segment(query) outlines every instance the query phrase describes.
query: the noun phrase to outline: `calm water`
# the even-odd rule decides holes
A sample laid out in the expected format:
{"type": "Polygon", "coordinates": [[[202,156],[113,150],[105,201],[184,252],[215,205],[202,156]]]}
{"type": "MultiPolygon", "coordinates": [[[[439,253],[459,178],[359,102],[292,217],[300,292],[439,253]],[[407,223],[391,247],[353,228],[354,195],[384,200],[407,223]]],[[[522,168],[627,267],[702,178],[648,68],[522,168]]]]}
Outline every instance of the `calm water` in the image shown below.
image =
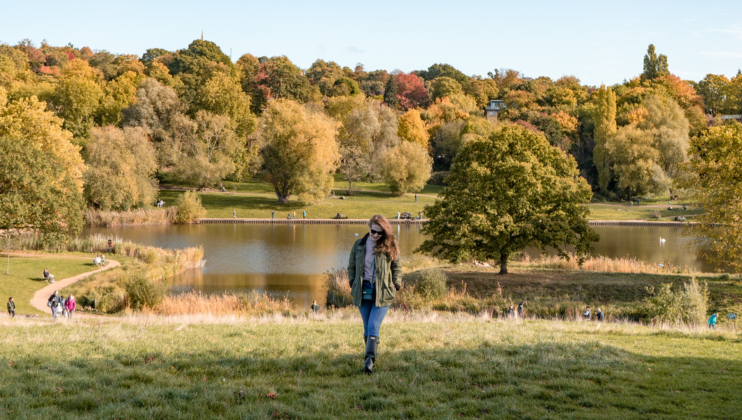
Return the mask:
{"type": "MultiPolygon", "coordinates": [[[[206,263],[202,270],[191,270],[174,280],[173,291],[199,290],[209,293],[231,290],[237,291],[258,290],[287,296],[301,305],[316,299],[320,302],[325,299],[321,289],[323,273],[334,267],[347,267],[348,253],[354,242],[368,230],[363,225],[294,225],[206,224],[107,228],[86,228],[82,235],[97,233],[164,248],[182,248],[203,245],[206,263]]],[[[692,250],[685,246],[687,239],[681,235],[681,229],[668,227],[594,227],[601,236],[601,241],[595,245],[596,254],[611,257],[633,257],[653,263],[670,263],[680,267],[688,266],[700,271],[713,272],[715,267],[698,258],[692,250]],[[659,238],[665,238],[666,242],[661,244],[659,238]]],[[[412,252],[424,239],[419,226],[394,226],[400,245],[402,256],[411,256],[412,252]]]]}

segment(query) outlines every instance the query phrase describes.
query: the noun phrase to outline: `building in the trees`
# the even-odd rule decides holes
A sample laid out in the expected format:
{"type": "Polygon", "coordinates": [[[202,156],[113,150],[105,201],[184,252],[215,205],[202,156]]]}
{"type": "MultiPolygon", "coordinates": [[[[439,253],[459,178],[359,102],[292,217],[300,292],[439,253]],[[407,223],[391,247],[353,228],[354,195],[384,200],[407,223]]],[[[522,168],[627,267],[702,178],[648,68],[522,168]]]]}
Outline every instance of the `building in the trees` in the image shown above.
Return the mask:
{"type": "Polygon", "coordinates": [[[506,108],[504,101],[500,100],[490,100],[490,104],[484,107],[485,111],[485,115],[487,119],[493,121],[497,121],[500,112],[506,108]]]}

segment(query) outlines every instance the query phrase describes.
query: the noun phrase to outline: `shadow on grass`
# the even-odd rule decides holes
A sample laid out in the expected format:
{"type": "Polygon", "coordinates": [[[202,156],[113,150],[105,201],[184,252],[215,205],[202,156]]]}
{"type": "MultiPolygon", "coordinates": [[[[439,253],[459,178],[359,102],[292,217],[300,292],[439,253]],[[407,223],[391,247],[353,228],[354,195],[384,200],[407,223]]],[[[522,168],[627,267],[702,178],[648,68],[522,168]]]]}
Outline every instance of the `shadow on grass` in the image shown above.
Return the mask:
{"type": "MultiPolygon", "coordinates": [[[[416,351],[394,351],[394,343],[385,343],[382,336],[376,373],[370,377],[360,373],[363,347],[360,338],[354,355],[315,350],[310,343],[298,351],[306,354],[299,357],[282,357],[280,349],[261,348],[248,353],[236,353],[223,349],[176,352],[164,348],[145,351],[99,349],[95,358],[83,357],[61,361],[48,353],[30,353],[4,362],[0,368],[5,383],[0,389],[0,408],[22,418],[58,417],[73,418],[341,418],[625,418],[735,418],[742,410],[738,394],[742,362],[694,357],[651,357],[600,344],[593,339],[577,344],[543,343],[513,346],[488,340],[472,350],[456,348],[416,351]]],[[[235,331],[214,340],[254,340],[251,334],[235,331]]]]}

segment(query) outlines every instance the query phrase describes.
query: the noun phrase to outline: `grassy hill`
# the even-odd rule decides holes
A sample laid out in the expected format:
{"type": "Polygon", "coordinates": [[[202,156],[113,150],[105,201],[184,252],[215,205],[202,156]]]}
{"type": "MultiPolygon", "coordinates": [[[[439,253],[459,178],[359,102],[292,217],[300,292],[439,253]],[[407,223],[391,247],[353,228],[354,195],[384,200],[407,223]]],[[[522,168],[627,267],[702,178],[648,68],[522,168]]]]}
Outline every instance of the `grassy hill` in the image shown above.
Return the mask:
{"type": "Polygon", "coordinates": [[[505,321],[444,314],[412,315],[392,311],[382,330],[377,371],[373,376],[362,375],[362,328],[354,310],[314,319],[237,319],[136,317],[121,321],[79,320],[73,324],[0,318],[0,418],[252,419],[403,418],[516,418],[521,419],[572,418],[738,418],[742,405],[738,392],[742,384],[741,335],[719,331],[662,330],[626,324],[601,324],[593,322],[505,321]]]}

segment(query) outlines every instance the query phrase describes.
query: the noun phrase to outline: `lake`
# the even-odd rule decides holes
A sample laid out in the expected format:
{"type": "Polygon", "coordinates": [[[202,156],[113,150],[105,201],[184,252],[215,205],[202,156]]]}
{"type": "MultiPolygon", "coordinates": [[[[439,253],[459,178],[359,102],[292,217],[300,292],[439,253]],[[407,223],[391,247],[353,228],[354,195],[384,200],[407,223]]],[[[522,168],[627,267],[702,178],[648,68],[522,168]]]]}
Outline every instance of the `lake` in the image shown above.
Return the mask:
{"type": "MultiPolygon", "coordinates": [[[[177,249],[203,245],[206,264],[202,270],[190,270],[173,280],[172,291],[177,293],[198,289],[206,293],[259,290],[280,296],[286,295],[300,305],[311,303],[312,298],[323,302],[322,284],[323,274],[332,268],[347,266],[349,251],[355,241],[368,231],[365,225],[296,224],[236,224],[162,225],[108,228],[85,228],[83,235],[100,234],[158,247],[177,249]]],[[[680,227],[595,226],[595,230],[601,235],[601,241],[595,244],[595,254],[610,257],[632,257],[652,263],[669,263],[682,267],[688,266],[697,271],[712,272],[717,267],[701,259],[686,244],[688,239],[681,235],[680,227]],[[660,237],[667,240],[660,244],[660,237]]],[[[392,227],[398,237],[402,257],[411,256],[414,250],[424,239],[419,225],[397,225],[392,227]]],[[[539,252],[530,250],[530,255],[537,256],[539,252]]]]}

